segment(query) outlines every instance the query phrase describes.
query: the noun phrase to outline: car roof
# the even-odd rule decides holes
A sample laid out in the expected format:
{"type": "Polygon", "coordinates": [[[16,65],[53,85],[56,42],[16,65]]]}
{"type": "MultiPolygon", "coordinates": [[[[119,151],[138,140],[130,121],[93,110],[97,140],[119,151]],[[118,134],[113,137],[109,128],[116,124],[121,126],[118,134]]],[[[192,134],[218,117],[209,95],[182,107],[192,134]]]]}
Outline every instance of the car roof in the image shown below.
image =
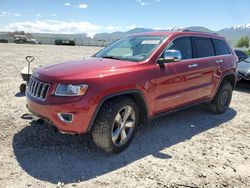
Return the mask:
{"type": "Polygon", "coordinates": [[[168,36],[172,35],[171,36],[175,35],[180,36],[200,36],[214,38],[220,39],[224,39],[223,37],[218,35],[214,33],[203,32],[195,31],[190,31],[185,30],[181,31],[158,31],[148,32],[138,33],[130,35],[128,36],[142,36],[140,35],[146,36],[144,35],[153,36],[168,36]]]}

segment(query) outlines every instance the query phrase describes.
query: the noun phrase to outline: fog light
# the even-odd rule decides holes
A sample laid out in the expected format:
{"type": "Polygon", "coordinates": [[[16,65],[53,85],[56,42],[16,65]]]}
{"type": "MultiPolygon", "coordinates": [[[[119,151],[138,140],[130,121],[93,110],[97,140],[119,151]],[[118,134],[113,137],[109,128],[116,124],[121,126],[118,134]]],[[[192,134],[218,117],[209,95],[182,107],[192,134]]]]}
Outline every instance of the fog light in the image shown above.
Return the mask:
{"type": "Polygon", "coordinates": [[[58,113],[58,117],[59,117],[61,121],[68,123],[71,123],[73,121],[74,115],[75,114],[69,113],[58,113]]]}

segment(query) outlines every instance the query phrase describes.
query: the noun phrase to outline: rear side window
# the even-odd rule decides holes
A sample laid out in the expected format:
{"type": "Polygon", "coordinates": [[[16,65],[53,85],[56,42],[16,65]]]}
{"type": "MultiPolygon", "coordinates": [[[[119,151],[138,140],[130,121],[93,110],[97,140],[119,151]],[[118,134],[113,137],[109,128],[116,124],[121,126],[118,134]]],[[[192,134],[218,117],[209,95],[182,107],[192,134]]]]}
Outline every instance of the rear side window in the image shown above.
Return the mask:
{"type": "Polygon", "coordinates": [[[182,55],[182,59],[191,59],[192,57],[192,50],[191,41],[190,37],[181,37],[176,39],[168,46],[167,50],[178,50],[180,51],[182,55]]]}
{"type": "Polygon", "coordinates": [[[216,55],[222,55],[231,54],[229,49],[228,48],[228,47],[224,41],[216,39],[213,39],[214,44],[216,53],[216,55]]]}
{"type": "Polygon", "coordinates": [[[215,55],[214,48],[212,41],[210,38],[198,37],[192,37],[193,39],[193,43],[195,51],[195,57],[198,58],[213,56],[215,55]]]}

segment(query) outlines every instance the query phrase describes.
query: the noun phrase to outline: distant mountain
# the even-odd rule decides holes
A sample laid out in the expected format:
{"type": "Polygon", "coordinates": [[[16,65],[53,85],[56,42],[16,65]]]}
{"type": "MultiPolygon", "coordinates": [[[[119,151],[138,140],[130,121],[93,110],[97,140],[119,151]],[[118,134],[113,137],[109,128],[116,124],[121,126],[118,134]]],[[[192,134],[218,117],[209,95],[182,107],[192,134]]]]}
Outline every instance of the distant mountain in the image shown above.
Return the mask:
{"type": "Polygon", "coordinates": [[[125,32],[121,32],[117,31],[119,32],[107,33],[97,33],[94,37],[94,39],[101,40],[113,40],[129,35],[137,33],[140,33],[153,31],[153,29],[141,28],[136,28],[125,32]]]}
{"type": "Polygon", "coordinates": [[[241,37],[245,37],[246,36],[250,37],[250,24],[245,24],[243,25],[239,25],[227,28],[225,28],[217,32],[219,35],[223,36],[229,41],[230,41],[231,44],[235,46],[237,42],[241,37]]]}
{"type": "Polygon", "coordinates": [[[137,28],[124,32],[104,33],[99,33],[94,36],[94,39],[103,40],[114,40],[123,37],[127,35],[138,33],[148,32],[153,31],[168,31],[185,30],[196,31],[205,32],[216,33],[220,35],[225,37],[231,44],[233,46],[235,46],[238,40],[242,37],[249,36],[250,38],[250,24],[247,24],[243,25],[239,25],[227,28],[217,31],[213,31],[205,27],[198,26],[194,26],[190,27],[182,28],[175,27],[163,30],[156,30],[145,28],[137,28]]]}
{"type": "Polygon", "coordinates": [[[193,26],[191,27],[183,28],[179,27],[175,27],[167,29],[161,30],[157,30],[145,28],[135,28],[131,30],[125,32],[121,32],[105,33],[99,33],[94,36],[94,39],[103,40],[112,40],[116,39],[129,35],[137,33],[149,32],[156,31],[174,31],[186,29],[192,31],[210,32],[214,32],[204,27],[197,26],[193,26]]]}

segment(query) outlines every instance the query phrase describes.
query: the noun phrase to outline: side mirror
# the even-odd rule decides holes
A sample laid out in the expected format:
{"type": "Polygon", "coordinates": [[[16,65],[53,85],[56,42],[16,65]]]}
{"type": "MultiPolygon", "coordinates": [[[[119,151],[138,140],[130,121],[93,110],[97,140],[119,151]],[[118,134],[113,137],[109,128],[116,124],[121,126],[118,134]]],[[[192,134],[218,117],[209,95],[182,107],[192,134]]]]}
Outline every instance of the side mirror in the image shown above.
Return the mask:
{"type": "Polygon", "coordinates": [[[161,64],[171,62],[178,62],[182,60],[182,56],[180,51],[178,50],[167,50],[164,52],[164,56],[165,57],[158,59],[158,63],[161,64]]]}

